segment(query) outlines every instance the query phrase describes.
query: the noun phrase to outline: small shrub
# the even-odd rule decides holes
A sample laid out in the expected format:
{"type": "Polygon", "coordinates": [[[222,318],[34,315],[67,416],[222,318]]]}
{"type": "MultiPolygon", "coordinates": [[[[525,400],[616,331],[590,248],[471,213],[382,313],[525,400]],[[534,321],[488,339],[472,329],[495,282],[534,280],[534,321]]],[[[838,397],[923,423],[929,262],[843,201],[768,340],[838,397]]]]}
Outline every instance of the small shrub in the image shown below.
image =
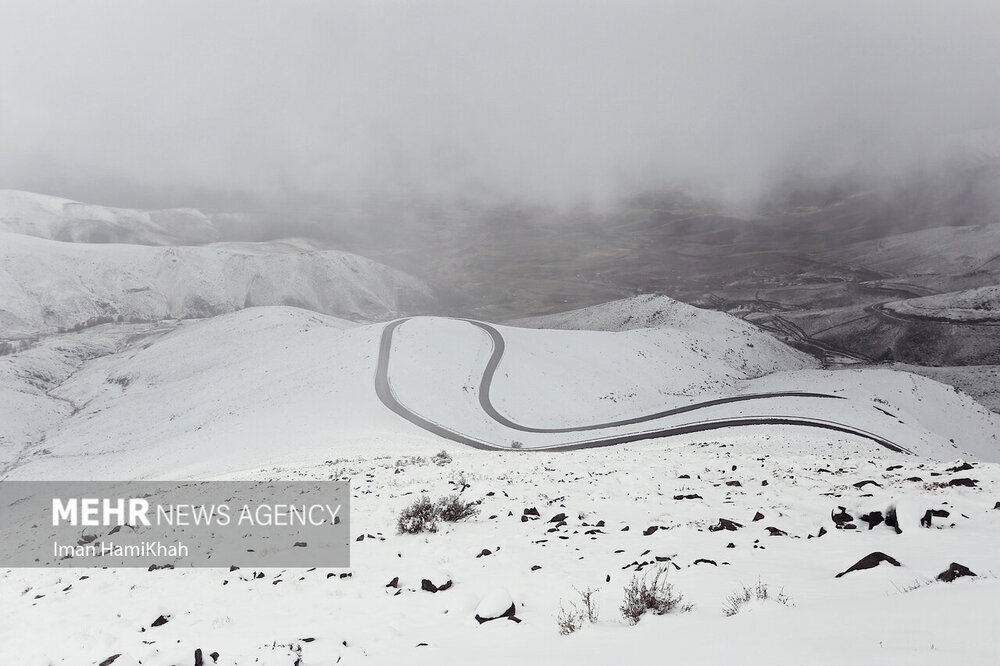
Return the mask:
{"type": "Polygon", "coordinates": [[[478,502],[463,502],[458,495],[451,495],[440,499],[437,504],[436,508],[439,517],[446,522],[453,522],[474,516],[479,513],[478,502]]]}
{"type": "Polygon", "coordinates": [[[723,608],[723,614],[728,617],[736,615],[748,603],[753,599],[764,601],[771,598],[776,602],[785,605],[790,605],[790,601],[783,591],[779,591],[777,595],[772,598],[770,594],[767,584],[759,580],[754,587],[745,586],[740,590],[727,598],[723,608]]]}
{"type": "Polygon", "coordinates": [[[511,448],[514,449],[522,449],[524,445],[522,441],[517,440],[513,440],[511,444],[511,448]]]}
{"type": "Polygon", "coordinates": [[[452,462],[452,457],[446,450],[442,450],[431,457],[431,461],[440,466],[442,466],[452,462]]]}
{"type": "Polygon", "coordinates": [[[636,624],[647,611],[662,615],[675,611],[680,612],[687,612],[692,609],[693,605],[683,603],[683,596],[679,593],[675,593],[671,584],[667,582],[666,577],[667,572],[666,568],[660,568],[656,573],[651,581],[647,577],[634,576],[629,585],[625,587],[625,596],[624,601],[620,609],[625,619],[632,625],[636,624]]]}
{"type": "Polygon", "coordinates": [[[399,534],[416,534],[424,532],[436,532],[439,515],[438,506],[425,496],[421,496],[402,511],[398,519],[397,526],[399,534]]]}
{"type": "Polygon", "coordinates": [[[581,597],[582,611],[587,620],[592,624],[597,622],[599,611],[599,606],[593,595],[598,591],[589,588],[583,591],[577,590],[581,597]]]}
{"type": "Polygon", "coordinates": [[[560,635],[568,635],[575,632],[581,628],[584,620],[584,611],[580,610],[574,605],[570,603],[570,608],[566,609],[564,606],[560,605],[560,610],[557,616],[557,622],[560,635]]]}
{"type": "Polygon", "coordinates": [[[474,516],[479,512],[478,501],[464,502],[456,495],[452,495],[441,498],[436,502],[432,502],[426,495],[422,495],[400,513],[397,523],[397,529],[400,534],[416,534],[424,532],[437,532],[439,521],[454,522],[474,516]]]}

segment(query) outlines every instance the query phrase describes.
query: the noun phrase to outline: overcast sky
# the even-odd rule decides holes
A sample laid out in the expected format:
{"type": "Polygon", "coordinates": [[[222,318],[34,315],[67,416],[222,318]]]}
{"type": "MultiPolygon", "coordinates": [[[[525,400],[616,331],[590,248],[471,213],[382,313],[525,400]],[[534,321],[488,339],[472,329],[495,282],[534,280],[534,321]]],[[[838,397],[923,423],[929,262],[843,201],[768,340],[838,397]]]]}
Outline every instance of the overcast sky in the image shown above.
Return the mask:
{"type": "Polygon", "coordinates": [[[184,1],[50,2],[0,3],[0,187],[28,188],[108,203],[187,204],[219,192],[265,200],[299,194],[318,197],[493,196],[568,203],[604,200],[636,189],[681,181],[737,194],[750,193],[790,172],[835,173],[862,164],[891,170],[932,153],[949,134],[1000,126],[1000,4],[997,0],[776,2],[751,1],[567,2],[528,1],[318,2],[184,1]]]}

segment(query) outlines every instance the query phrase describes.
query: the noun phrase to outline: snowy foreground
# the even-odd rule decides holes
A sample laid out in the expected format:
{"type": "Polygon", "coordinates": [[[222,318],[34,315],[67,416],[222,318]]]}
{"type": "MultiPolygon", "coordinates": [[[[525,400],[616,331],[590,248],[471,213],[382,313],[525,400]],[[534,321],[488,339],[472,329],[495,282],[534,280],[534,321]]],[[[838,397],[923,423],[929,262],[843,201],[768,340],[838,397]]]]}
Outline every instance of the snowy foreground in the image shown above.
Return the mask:
{"type": "Polygon", "coordinates": [[[399,403],[431,420],[503,450],[476,450],[434,435],[386,408],[374,389],[385,325],[361,325],[296,308],[261,307],[187,323],[110,324],[40,339],[29,348],[0,358],[0,477],[14,479],[347,479],[353,484],[351,568],[331,570],[126,569],[0,570],[0,664],[130,665],[403,663],[610,664],[627,655],[649,663],[752,664],[996,664],[1000,659],[1000,444],[1000,417],[958,390],[921,376],[879,368],[828,370],[739,319],[645,296],[563,316],[495,328],[507,346],[491,385],[491,402],[504,419],[536,428],[526,433],[489,416],[480,402],[481,379],[498,342],[471,322],[422,316],[399,324],[391,344],[387,383],[399,403]],[[842,432],[776,425],[744,426],[569,452],[531,451],[586,435],[543,429],[611,422],[716,398],[811,391],[828,397],[757,398],[605,430],[613,436],[632,428],[761,415],[820,418],[857,428],[899,445],[900,451],[842,432]],[[427,533],[398,534],[399,513],[422,496],[435,500],[456,493],[479,513],[427,533]],[[619,609],[633,577],[649,580],[661,569],[683,601],[674,612],[626,621],[619,609]],[[566,635],[558,623],[593,589],[597,616],[566,635]],[[876,566],[839,575],[874,552],[889,558],[876,566]],[[978,575],[938,582],[954,562],[978,575]],[[885,523],[894,510],[900,532],[885,523]]]}
{"type": "Polygon", "coordinates": [[[231,478],[352,478],[355,492],[352,522],[352,568],[344,570],[248,570],[12,570],[0,574],[4,620],[0,627],[0,662],[23,664],[97,664],[118,653],[116,664],[194,664],[195,649],[219,653],[218,664],[436,663],[530,663],[607,664],[628,655],[645,660],[711,664],[996,664],[999,654],[1000,590],[1000,466],[986,463],[947,473],[955,465],[910,456],[856,457],[839,454],[828,438],[761,429],[716,437],[644,443],[570,453],[484,452],[449,446],[450,463],[432,460],[442,444],[428,439],[359,442],[356,454],[310,466],[275,466],[231,478]],[[434,498],[455,492],[464,477],[463,499],[482,501],[479,514],[430,534],[396,535],[397,513],[423,492],[434,498]],[[694,606],[688,614],[647,615],[631,627],[619,612],[624,586],[636,575],[650,574],[665,565],[669,582],[694,606]],[[560,635],[556,615],[587,588],[597,590],[598,619],[571,635],[560,635]],[[479,625],[474,616],[485,597],[513,600],[520,623],[501,618],[479,625]],[[728,597],[760,582],[768,587],[769,600],[753,599],[732,616],[724,615],[728,597]],[[869,531],[860,516],[896,505],[902,534],[882,524],[869,531]],[[877,550],[900,562],[835,576],[877,550]],[[979,575],[949,583],[933,580],[956,561],[979,575]],[[858,529],[837,529],[831,516],[844,507],[858,529]],[[949,511],[926,528],[918,522],[928,508],[949,511]],[[722,517],[743,525],[734,531],[709,531],[722,517]],[[421,589],[422,579],[453,586],[436,594],[421,589]],[[948,486],[955,478],[975,478],[976,487],[948,486]],[[534,507],[540,518],[522,522],[523,511],[534,507]],[[565,513],[564,524],[549,520],[565,513]],[[150,626],[162,615],[168,623],[150,626]]]}

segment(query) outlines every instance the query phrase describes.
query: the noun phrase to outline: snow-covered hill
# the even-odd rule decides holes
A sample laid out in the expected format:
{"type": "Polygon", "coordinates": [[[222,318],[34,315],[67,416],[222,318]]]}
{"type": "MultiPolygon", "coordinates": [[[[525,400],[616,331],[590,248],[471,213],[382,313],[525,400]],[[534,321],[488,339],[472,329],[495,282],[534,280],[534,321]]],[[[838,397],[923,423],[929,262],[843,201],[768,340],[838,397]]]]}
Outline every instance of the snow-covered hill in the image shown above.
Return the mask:
{"type": "Polygon", "coordinates": [[[169,318],[200,318],[258,305],[290,305],[357,320],[378,320],[429,307],[433,300],[427,287],[413,277],[356,255],[335,251],[307,251],[290,242],[217,244],[198,247],[156,247],[136,245],[67,243],[0,232],[0,339],[16,339],[112,321],[151,321],[169,318]]]}
{"type": "Polygon", "coordinates": [[[844,264],[888,272],[896,276],[928,276],[939,282],[946,281],[948,277],[977,273],[979,285],[990,275],[1000,274],[1000,224],[976,226],[942,227],[891,236],[882,239],[854,244],[825,253],[824,258],[844,264]]]}
{"type": "MultiPolygon", "coordinates": [[[[397,327],[385,360],[379,354],[384,325],[357,325],[297,308],[261,307],[187,324],[78,365],[49,383],[34,398],[49,407],[19,414],[0,426],[5,441],[23,443],[3,451],[2,460],[19,479],[93,475],[104,477],[209,476],[293,460],[307,461],[377,450],[400,455],[411,441],[442,440],[393,414],[378,398],[373,381],[379,361],[387,362],[389,386],[400,403],[438,424],[499,447],[541,448],[709,420],[758,417],[800,417],[825,420],[876,434],[920,455],[943,459],[959,455],[1000,461],[1000,418],[963,394],[925,378],[882,370],[835,372],[817,370],[795,351],[749,360],[758,348],[738,337],[740,348],[727,349],[725,334],[719,336],[720,360],[710,357],[711,342],[671,328],[623,332],[553,331],[498,327],[507,345],[488,395],[502,416],[532,428],[574,428],[685,407],[698,402],[769,393],[822,393],[833,397],[782,396],[711,405],[697,410],[583,432],[524,432],[498,422],[481,407],[480,383],[495,345],[488,334],[467,321],[419,316],[397,327]]],[[[772,432],[789,433],[781,448],[806,453],[818,446],[847,455],[881,455],[886,452],[871,441],[844,433],[828,433],[801,427],[759,425],[736,428],[752,441],[772,432]]],[[[39,349],[6,357],[10,375],[38,365],[39,349]]]]}
{"type": "Polygon", "coordinates": [[[209,215],[196,209],[138,210],[95,205],[52,196],[15,190],[0,190],[0,231],[27,235],[53,240],[88,243],[123,243],[153,245],[200,244],[221,240],[220,231],[209,215]]]}
{"type": "Polygon", "coordinates": [[[993,323],[1000,324],[1000,286],[996,285],[955,292],[951,292],[887,303],[882,306],[888,312],[898,316],[966,323],[993,323]]]}

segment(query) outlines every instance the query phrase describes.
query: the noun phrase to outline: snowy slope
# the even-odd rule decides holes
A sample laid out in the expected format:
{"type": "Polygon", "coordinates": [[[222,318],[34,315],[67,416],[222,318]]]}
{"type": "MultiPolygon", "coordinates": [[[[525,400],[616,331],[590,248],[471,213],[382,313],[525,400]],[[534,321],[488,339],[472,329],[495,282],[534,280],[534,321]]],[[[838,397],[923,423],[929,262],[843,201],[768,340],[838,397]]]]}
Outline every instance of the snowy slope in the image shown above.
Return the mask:
{"type": "MultiPolygon", "coordinates": [[[[773,339],[756,328],[726,313],[700,308],[686,304],[663,295],[646,294],[576,310],[507,322],[513,326],[553,329],[604,331],[621,331],[649,328],[673,329],[693,335],[723,336],[727,344],[732,344],[733,339],[744,338],[751,342],[765,342],[773,339]]],[[[775,343],[764,352],[770,354],[788,353],[788,348],[780,343],[775,343]]]]}
{"type": "Polygon", "coordinates": [[[1000,323],[1000,286],[995,285],[980,288],[940,294],[882,304],[883,309],[890,313],[902,316],[969,323],[982,323],[987,322],[1000,323]]]}
{"type": "MultiPolygon", "coordinates": [[[[44,478],[77,476],[147,478],[161,474],[169,457],[172,473],[199,478],[296,459],[310,461],[376,449],[403,454],[409,440],[442,441],[398,417],[377,399],[374,385],[383,325],[357,325],[295,308],[263,307],[181,325],[174,331],[89,362],[44,392],[47,399],[72,408],[57,424],[24,425],[25,414],[0,428],[45,435],[1,453],[9,465],[20,460],[11,477],[44,478]]],[[[920,455],[941,459],[964,455],[974,459],[1000,460],[1000,418],[971,399],[928,379],[886,371],[833,372],[810,369],[795,352],[767,361],[784,369],[761,376],[757,366],[698,360],[675,331],[591,332],[498,328],[509,339],[489,395],[502,415],[531,427],[571,428],[686,406],[694,402],[762,393],[821,392],[836,398],[796,396],[721,404],[650,421],[583,432],[522,432],[494,420],[480,405],[479,384],[493,348],[489,336],[467,321],[422,316],[403,322],[393,340],[388,363],[390,387],[403,405],[433,421],[495,446],[538,448],[707,420],[750,417],[803,417],[823,419],[876,434],[920,455]]],[[[763,425],[737,429],[755,437],[768,432],[790,432],[781,446],[790,451],[813,451],[818,446],[847,455],[884,455],[886,451],[873,442],[847,434],[763,425]]]]}
{"type": "Polygon", "coordinates": [[[981,284],[986,275],[1000,273],[1000,224],[977,226],[943,227],[896,235],[881,239],[854,244],[825,253],[824,258],[840,263],[868,268],[901,276],[937,276],[962,275],[976,271],[984,272],[979,279],[981,284]]]}
{"type": "Polygon", "coordinates": [[[427,287],[414,278],[356,255],[334,251],[303,251],[290,243],[247,243],[167,248],[133,245],[65,243],[0,232],[0,339],[26,337],[108,321],[149,321],[170,318],[204,317],[257,305],[293,305],[333,315],[362,320],[385,319],[403,311],[427,307],[431,300],[427,287]]]}
{"type": "Polygon", "coordinates": [[[51,240],[91,243],[125,243],[155,245],[186,244],[200,244],[221,240],[221,234],[209,216],[195,209],[137,210],[88,204],[58,197],[15,190],[0,190],[0,231],[28,235],[51,240]]]}

